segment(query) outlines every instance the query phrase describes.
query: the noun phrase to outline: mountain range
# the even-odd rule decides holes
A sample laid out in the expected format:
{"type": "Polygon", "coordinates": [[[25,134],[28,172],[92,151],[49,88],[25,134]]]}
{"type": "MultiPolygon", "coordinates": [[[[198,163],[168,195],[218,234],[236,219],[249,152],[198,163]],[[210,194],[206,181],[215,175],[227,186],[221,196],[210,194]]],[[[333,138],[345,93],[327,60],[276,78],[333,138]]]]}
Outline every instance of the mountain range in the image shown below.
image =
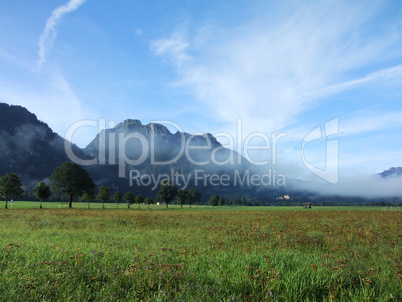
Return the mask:
{"type": "Polygon", "coordinates": [[[106,185],[122,192],[130,191],[153,197],[156,193],[162,180],[169,178],[179,187],[186,189],[197,188],[205,197],[215,194],[228,198],[239,196],[253,198],[260,196],[277,195],[282,188],[255,183],[259,172],[246,159],[234,151],[223,147],[212,134],[193,135],[178,132],[172,133],[164,125],[153,123],[144,126],[139,120],[128,119],[110,129],[103,130],[83,149],[69,142],[53,131],[46,123],[39,121],[35,115],[23,107],[0,103],[0,115],[2,122],[0,126],[0,175],[11,172],[19,174],[25,189],[30,190],[40,181],[48,178],[56,167],[67,161],[71,161],[72,155],[66,153],[65,145],[70,146],[73,157],[82,160],[81,164],[89,173],[96,185],[106,185]],[[254,177],[254,181],[250,185],[250,177],[254,177]]]}
{"type": "MultiPolygon", "coordinates": [[[[304,187],[303,181],[287,178],[285,187],[274,175],[263,174],[259,168],[249,163],[244,157],[232,150],[223,147],[212,134],[192,135],[180,132],[172,133],[163,125],[155,123],[144,125],[139,120],[128,119],[109,129],[103,130],[84,148],[80,148],[66,140],[52,130],[46,123],[39,121],[35,115],[23,107],[0,103],[0,176],[9,173],[16,173],[20,176],[25,190],[30,191],[40,181],[45,180],[52,174],[53,170],[64,162],[79,159],[81,164],[89,173],[96,185],[105,185],[111,187],[112,192],[118,190],[124,193],[129,191],[148,197],[155,197],[162,181],[168,179],[172,181],[180,188],[186,189],[195,188],[202,193],[204,201],[213,194],[232,199],[238,197],[264,201],[273,200],[290,193],[300,196],[308,196],[312,194],[299,189],[304,187]],[[292,190],[292,183],[297,185],[298,191],[292,190]],[[70,151],[66,152],[66,145],[70,151]]],[[[402,175],[402,167],[393,167],[378,174],[385,179],[402,175]]]]}
{"type": "MultiPolygon", "coordinates": [[[[0,103],[0,115],[1,119],[0,128],[0,175],[10,172],[19,174],[25,187],[30,188],[35,185],[39,181],[48,177],[57,166],[66,161],[69,161],[64,148],[64,139],[60,136],[52,131],[47,124],[38,120],[36,116],[21,106],[11,106],[4,103],[0,103]]],[[[78,154],[85,156],[77,146],[73,145],[71,149],[78,154]]]]}
{"type": "Polygon", "coordinates": [[[387,170],[385,170],[382,172],[377,175],[379,175],[383,177],[384,178],[393,177],[397,176],[396,177],[402,176],[402,167],[392,167],[387,170]]]}

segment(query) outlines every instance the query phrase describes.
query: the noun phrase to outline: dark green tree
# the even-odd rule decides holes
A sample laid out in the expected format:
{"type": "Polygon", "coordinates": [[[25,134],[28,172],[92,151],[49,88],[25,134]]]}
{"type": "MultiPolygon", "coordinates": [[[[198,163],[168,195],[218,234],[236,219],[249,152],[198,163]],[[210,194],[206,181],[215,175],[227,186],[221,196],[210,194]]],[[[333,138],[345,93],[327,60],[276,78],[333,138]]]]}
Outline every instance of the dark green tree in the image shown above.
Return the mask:
{"type": "Polygon", "coordinates": [[[145,202],[148,206],[148,210],[150,206],[150,205],[154,203],[152,202],[154,202],[152,198],[145,198],[145,202]]]}
{"type": "Polygon", "coordinates": [[[128,192],[124,194],[123,199],[127,204],[129,209],[131,207],[131,203],[132,204],[135,202],[135,198],[132,192],[128,192]]]}
{"type": "Polygon", "coordinates": [[[87,171],[75,163],[71,162],[65,162],[60,166],[56,168],[50,177],[52,184],[52,188],[56,191],[61,191],[69,197],[69,208],[72,208],[72,203],[75,198],[83,195],[84,191],[94,190],[95,186],[87,171]]]}
{"type": "Polygon", "coordinates": [[[172,202],[176,196],[178,191],[177,189],[171,181],[166,180],[161,183],[161,186],[158,192],[157,199],[160,200],[164,201],[166,205],[166,208],[168,208],[168,204],[172,202]]]}
{"type": "Polygon", "coordinates": [[[105,208],[104,206],[104,202],[109,201],[110,197],[110,194],[109,187],[103,186],[103,185],[99,187],[99,189],[97,199],[101,201],[102,201],[103,210],[105,208]]]}
{"type": "Polygon", "coordinates": [[[187,191],[180,189],[179,188],[177,195],[177,202],[180,204],[181,208],[182,208],[185,203],[188,202],[189,197],[188,199],[189,193],[187,191]]]}
{"type": "Polygon", "coordinates": [[[88,210],[90,207],[90,202],[91,202],[96,198],[95,193],[95,191],[93,190],[85,190],[81,198],[82,200],[87,202],[88,204],[88,210]]]}
{"type": "Polygon", "coordinates": [[[138,195],[135,197],[135,201],[138,205],[139,210],[140,208],[140,206],[143,202],[144,204],[144,199],[142,195],[138,194],[140,195],[138,195]]]}
{"type": "Polygon", "coordinates": [[[233,205],[236,206],[243,206],[247,205],[247,200],[243,197],[239,198],[235,198],[233,201],[233,205]]]}
{"type": "Polygon", "coordinates": [[[225,199],[224,200],[221,196],[218,201],[218,205],[222,207],[224,205],[225,205],[226,202],[225,199]]]}
{"type": "Polygon", "coordinates": [[[51,193],[50,186],[46,185],[42,180],[41,182],[37,184],[33,191],[34,195],[40,200],[40,207],[42,210],[42,200],[46,200],[45,201],[51,196],[51,193]]]}
{"type": "Polygon", "coordinates": [[[0,180],[0,196],[2,196],[6,201],[5,209],[8,209],[8,200],[13,197],[17,197],[22,195],[24,191],[23,192],[22,185],[20,179],[18,175],[14,173],[7,173],[7,174],[1,177],[0,180]]]}
{"type": "Polygon", "coordinates": [[[117,205],[117,209],[118,207],[118,206],[122,199],[122,194],[118,191],[117,190],[113,196],[113,199],[116,203],[117,205]]]}
{"type": "Polygon", "coordinates": [[[200,202],[201,200],[201,194],[195,189],[190,189],[188,192],[188,201],[190,205],[190,209],[192,204],[196,204],[200,202]]]}
{"type": "Polygon", "coordinates": [[[212,195],[208,202],[209,205],[214,207],[217,206],[218,206],[219,201],[219,197],[216,195],[212,195]]]}

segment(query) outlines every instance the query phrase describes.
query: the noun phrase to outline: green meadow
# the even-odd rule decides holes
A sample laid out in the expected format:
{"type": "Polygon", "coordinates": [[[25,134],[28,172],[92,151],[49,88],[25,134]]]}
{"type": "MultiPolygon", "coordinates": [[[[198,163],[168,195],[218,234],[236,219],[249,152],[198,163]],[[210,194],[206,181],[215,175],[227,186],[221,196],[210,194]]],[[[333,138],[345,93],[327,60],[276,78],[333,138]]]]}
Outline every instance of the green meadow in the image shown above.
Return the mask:
{"type": "MultiPolygon", "coordinates": [[[[207,205],[192,205],[190,209],[205,210],[212,210],[217,211],[221,210],[226,211],[241,211],[245,210],[250,211],[306,211],[300,206],[221,206],[214,207],[207,205]]],[[[370,211],[381,211],[385,210],[402,211],[402,207],[398,206],[386,206],[388,207],[380,206],[313,206],[309,211],[347,210],[370,211]]],[[[12,207],[9,200],[8,205],[10,209],[32,209],[39,208],[39,201],[14,201],[12,207]]],[[[44,209],[68,209],[68,202],[43,202],[42,204],[44,209]]],[[[104,204],[105,209],[128,209],[127,203],[122,202],[117,204],[117,203],[108,202],[104,204]]],[[[78,209],[88,209],[88,202],[73,202],[73,208],[78,209]]],[[[174,209],[189,210],[191,206],[187,205],[182,206],[174,204],[169,204],[168,209],[174,209]]],[[[91,209],[102,209],[102,202],[90,202],[89,207],[91,209]]],[[[149,209],[154,210],[166,210],[166,205],[159,205],[151,204],[149,209]]],[[[0,201],[0,210],[5,208],[5,201],[0,201]]],[[[140,205],[140,210],[146,210],[148,209],[148,205],[140,205]]],[[[132,204],[130,208],[134,210],[138,209],[138,204],[132,204]]]]}
{"type": "Polygon", "coordinates": [[[399,208],[369,207],[344,207],[303,209],[299,207],[221,207],[215,208],[196,206],[192,208],[176,206],[152,206],[149,211],[146,206],[127,208],[126,204],[105,204],[106,209],[101,209],[102,204],[92,204],[89,210],[86,203],[73,203],[74,209],[68,209],[66,204],[45,202],[40,210],[38,202],[15,202],[10,210],[0,209],[0,301],[114,301],[118,300],[141,301],[402,301],[402,255],[400,245],[402,237],[402,212],[399,208]]]}

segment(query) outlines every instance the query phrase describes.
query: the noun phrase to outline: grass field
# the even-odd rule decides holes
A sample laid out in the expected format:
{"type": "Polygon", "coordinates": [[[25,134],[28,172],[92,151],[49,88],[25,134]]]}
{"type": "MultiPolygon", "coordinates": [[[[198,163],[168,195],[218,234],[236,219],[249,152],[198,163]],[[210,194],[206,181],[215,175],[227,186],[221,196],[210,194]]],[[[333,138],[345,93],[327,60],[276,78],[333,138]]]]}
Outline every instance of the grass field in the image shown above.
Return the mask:
{"type": "MultiPolygon", "coordinates": [[[[301,206],[233,206],[213,207],[206,205],[192,205],[192,209],[203,210],[210,210],[212,209],[216,211],[220,210],[229,211],[241,211],[245,210],[250,211],[304,211],[301,206]]],[[[402,211],[402,207],[396,206],[392,207],[388,206],[387,207],[375,206],[314,206],[307,211],[349,210],[370,211],[394,210],[392,211],[398,210],[402,211]]],[[[39,201],[14,201],[12,207],[9,201],[7,206],[11,209],[34,209],[39,208],[39,201]]],[[[43,209],[68,209],[68,203],[66,202],[43,202],[43,209]]],[[[126,203],[105,203],[105,209],[126,209],[128,208],[126,203]]],[[[73,202],[73,208],[78,209],[88,209],[88,203],[84,202],[73,202]]],[[[98,202],[90,202],[90,209],[102,209],[102,203],[98,202]]],[[[157,205],[150,205],[150,209],[155,210],[166,210],[166,205],[157,205]]],[[[169,204],[169,209],[181,209],[180,205],[169,204]]],[[[0,201],[0,209],[5,209],[5,201],[0,201]]],[[[134,210],[138,209],[138,204],[132,204],[130,208],[134,210]]],[[[147,210],[149,206],[141,204],[140,209],[147,210]]],[[[184,205],[182,210],[189,209],[190,205],[184,205]]]]}
{"type": "MultiPolygon", "coordinates": [[[[117,211],[116,204],[105,204],[112,209],[85,209],[86,204],[76,203],[74,209],[58,208],[59,203],[44,203],[44,210],[19,207],[38,207],[38,203],[14,202],[12,210],[0,209],[0,301],[108,301],[112,300],[157,301],[402,301],[402,255],[400,247],[402,224],[402,211],[397,209],[349,207],[301,209],[296,207],[214,208],[203,207],[191,209],[171,206],[169,210],[155,206],[149,211],[145,205],[138,211],[135,204],[130,211],[123,203],[117,211]]],[[[100,203],[90,207],[101,207],[100,203]]]]}

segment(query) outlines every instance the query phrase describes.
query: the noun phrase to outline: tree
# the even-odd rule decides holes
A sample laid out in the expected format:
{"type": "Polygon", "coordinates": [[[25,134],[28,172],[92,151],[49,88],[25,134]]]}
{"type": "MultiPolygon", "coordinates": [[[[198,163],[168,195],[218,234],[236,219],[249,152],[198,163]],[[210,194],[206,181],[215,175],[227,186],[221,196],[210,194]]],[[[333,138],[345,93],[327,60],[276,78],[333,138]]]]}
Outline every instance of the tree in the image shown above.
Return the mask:
{"type": "Polygon", "coordinates": [[[187,191],[180,189],[179,188],[177,195],[177,200],[180,205],[181,205],[181,209],[183,206],[188,200],[189,193],[187,191]]]}
{"type": "Polygon", "coordinates": [[[110,194],[109,187],[103,186],[103,185],[99,187],[99,190],[97,198],[98,200],[102,201],[103,210],[105,208],[104,206],[104,202],[109,201],[110,197],[110,194]]]}
{"type": "Polygon", "coordinates": [[[122,198],[122,194],[118,191],[117,190],[113,196],[113,200],[117,203],[117,207],[118,209],[118,204],[121,202],[122,198]]]}
{"type": "Polygon", "coordinates": [[[135,202],[138,203],[138,207],[140,210],[140,204],[143,203],[144,203],[144,199],[142,195],[140,195],[140,194],[135,197],[135,202]]]}
{"type": "Polygon", "coordinates": [[[148,206],[148,210],[149,208],[149,207],[152,203],[153,205],[153,201],[154,202],[152,198],[145,198],[145,202],[148,206]]]}
{"type": "Polygon", "coordinates": [[[247,205],[247,202],[245,198],[243,197],[239,198],[235,198],[233,201],[233,205],[236,206],[247,205]]]}
{"type": "Polygon", "coordinates": [[[192,204],[196,204],[200,202],[201,200],[201,194],[195,189],[190,189],[188,192],[188,201],[190,205],[190,209],[192,204]]]}
{"type": "Polygon", "coordinates": [[[226,202],[225,199],[224,200],[221,196],[218,201],[218,205],[222,207],[224,205],[225,205],[226,202]]]}
{"type": "Polygon", "coordinates": [[[75,163],[71,162],[65,162],[60,166],[55,169],[49,179],[52,181],[52,188],[56,191],[61,191],[69,197],[69,208],[72,208],[72,203],[75,197],[82,196],[85,191],[95,190],[95,186],[87,171],[85,170],[75,163]]]}
{"type": "Polygon", "coordinates": [[[219,197],[216,195],[212,195],[208,202],[209,205],[214,207],[218,205],[219,201],[219,197]]]}
{"type": "Polygon", "coordinates": [[[40,207],[42,210],[42,200],[47,200],[51,195],[51,191],[49,186],[47,185],[42,181],[34,188],[33,192],[36,197],[40,200],[40,207]]]}
{"type": "Polygon", "coordinates": [[[0,196],[1,196],[6,199],[6,202],[5,209],[8,209],[8,200],[12,197],[17,197],[22,195],[24,191],[23,192],[22,185],[20,179],[18,175],[14,173],[7,173],[7,174],[1,177],[0,180],[0,196]]]}
{"type": "Polygon", "coordinates": [[[124,194],[123,199],[127,203],[128,207],[129,209],[132,203],[133,204],[135,202],[135,198],[132,192],[128,192],[124,194]]]}
{"type": "Polygon", "coordinates": [[[90,207],[90,202],[91,202],[96,198],[95,193],[95,191],[93,190],[85,190],[81,198],[83,201],[87,201],[88,203],[88,210],[90,207]]]}
{"type": "Polygon", "coordinates": [[[174,185],[173,183],[168,180],[166,180],[161,183],[161,186],[159,190],[157,198],[158,200],[162,200],[165,202],[166,206],[166,208],[168,208],[168,204],[172,202],[176,196],[177,194],[177,189],[174,185]]]}

